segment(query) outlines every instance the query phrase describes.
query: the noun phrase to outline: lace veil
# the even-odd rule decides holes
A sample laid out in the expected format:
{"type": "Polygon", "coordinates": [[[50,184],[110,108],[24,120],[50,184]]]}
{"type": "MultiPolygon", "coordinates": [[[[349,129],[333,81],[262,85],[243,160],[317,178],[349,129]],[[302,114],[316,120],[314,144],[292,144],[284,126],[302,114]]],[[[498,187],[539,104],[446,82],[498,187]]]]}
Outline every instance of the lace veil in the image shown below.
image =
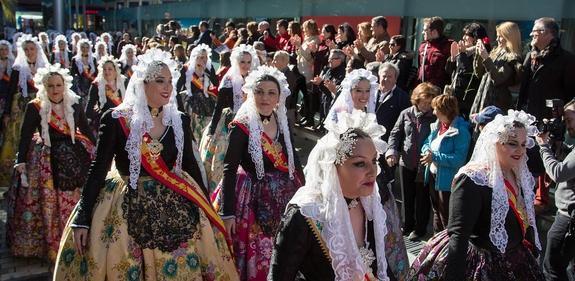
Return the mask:
{"type": "Polygon", "coordinates": [[[92,44],[90,40],[88,39],[81,39],[77,42],[76,47],[77,52],[74,58],[75,58],[75,62],[79,72],[83,72],[84,71],[84,67],[82,57],[81,46],[85,44],[89,45],[88,55],[88,59],[90,67],[90,74],[94,74],[96,71],[96,67],[94,64],[93,59],[94,55],[92,51],[92,44]]]}
{"type": "MultiPolygon", "coordinates": [[[[342,136],[351,129],[358,128],[367,133],[372,139],[379,154],[384,153],[388,145],[380,138],[385,132],[385,128],[377,123],[375,115],[354,109],[353,113],[343,112],[337,113],[338,123],[325,124],[329,132],[318,141],[308,157],[308,164],[305,169],[306,185],[299,189],[289,203],[299,206],[301,214],[323,224],[321,234],[329,250],[335,275],[335,280],[363,280],[366,273],[371,272],[364,265],[357,245],[355,241],[347,204],[341,190],[335,163],[341,153],[340,148],[345,146],[346,141],[342,136]]],[[[374,223],[377,265],[378,270],[377,275],[378,280],[390,280],[387,276],[387,262],[385,256],[386,214],[381,203],[381,198],[376,184],[372,194],[360,199],[365,211],[366,218],[374,223]]]]}
{"type": "Polygon", "coordinates": [[[258,179],[263,179],[265,173],[264,168],[262,147],[261,146],[261,136],[263,133],[263,125],[259,114],[256,107],[255,100],[253,92],[260,77],[267,75],[273,76],[278,82],[280,86],[280,93],[279,104],[275,110],[278,120],[278,126],[283,135],[288,157],[289,177],[293,179],[295,169],[293,149],[287,118],[287,110],[285,106],[285,100],[291,93],[285,75],[280,71],[273,67],[265,66],[261,66],[249,74],[243,87],[243,91],[247,93],[247,100],[242,104],[233,120],[246,124],[250,131],[248,150],[255,165],[258,179]]]}
{"type": "MultiPolygon", "coordinates": [[[[193,75],[195,71],[196,65],[196,59],[202,52],[206,52],[207,56],[207,62],[205,68],[207,70],[211,70],[212,66],[211,56],[212,50],[208,45],[202,43],[195,47],[192,51],[189,59],[187,63],[188,67],[186,73],[186,85],[185,83],[186,91],[186,95],[191,96],[192,94],[191,83],[193,75]]],[[[207,76],[207,72],[204,72],[203,91],[204,96],[207,98],[209,94],[207,92],[210,84],[210,80],[207,76]]]]}
{"type": "Polygon", "coordinates": [[[154,48],[147,51],[145,54],[138,56],[139,61],[137,66],[133,66],[134,73],[130,79],[123,102],[112,111],[112,117],[117,118],[124,117],[129,122],[130,132],[126,144],[125,150],[127,151],[130,162],[130,186],[136,190],[141,167],[141,154],[140,149],[142,142],[143,135],[150,132],[153,127],[153,121],[148,106],[144,88],[144,81],[154,80],[161,70],[162,63],[168,66],[172,76],[173,89],[168,104],[163,106],[163,116],[162,123],[166,126],[171,126],[174,132],[177,151],[176,163],[174,169],[175,173],[180,174],[182,164],[183,146],[184,142],[182,125],[180,113],[177,107],[175,85],[180,75],[177,62],[173,60],[171,54],[158,49],[154,48]]]}
{"type": "Polygon", "coordinates": [[[45,145],[49,147],[51,146],[48,121],[52,111],[52,103],[46,93],[45,84],[50,76],[55,73],[61,76],[64,82],[64,87],[65,91],[63,95],[64,114],[64,118],[70,129],[70,133],[72,142],[75,143],[75,126],[73,105],[79,102],[80,97],[71,90],[73,77],[69,74],[69,70],[61,67],[59,63],[52,65],[47,65],[43,68],[38,69],[38,70],[34,77],[35,86],[38,90],[37,97],[40,101],[40,109],[39,114],[41,118],[41,136],[45,145]]]}
{"type": "Polygon", "coordinates": [[[364,69],[357,69],[347,74],[341,85],[342,90],[329,111],[326,122],[337,122],[337,113],[343,111],[348,112],[352,112],[354,108],[351,92],[357,85],[360,81],[365,80],[369,81],[370,85],[370,93],[367,105],[367,111],[365,112],[371,113],[375,112],[376,103],[378,87],[377,77],[372,74],[372,72],[364,69]]]}
{"type": "MultiPolygon", "coordinates": [[[[537,136],[538,130],[534,125],[535,117],[522,111],[509,110],[507,115],[497,115],[494,120],[486,125],[482,131],[475,146],[472,157],[468,163],[459,170],[455,177],[457,177],[463,174],[469,177],[475,184],[492,188],[491,220],[490,237],[491,242],[496,246],[501,253],[505,253],[506,248],[508,241],[508,236],[505,226],[505,219],[509,210],[508,197],[503,176],[496,153],[496,142],[505,142],[508,136],[514,132],[513,122],[519,122],[523,124],[527,131],[527,147],[531,148],[536,144],[531,137],[537,136]]],[[[541,245],[539,240],[535,218],[534,205],[534,194],[533,190],[535,181],[527,166],[527,156],[525,155],[522,160],[519,170],[514,171],[523,194],[528,217],[529,223],[534,229],[535,241],[536,247],[541,251],[541,245]]]]}
{"type": "Polygon", "coordinates": [[[28,42],[32,42],[35,44],[37,51],[37,56],[35,64],[37,72],[41,68],[42,68],[49,64],[49,62],[44,52],[43,51],[38,38],[28,34],[23,34],[18,38],[17,45],[18,51],[12,68],[19,71],[19,77],[18,86],[20,87],[22,96],[24,97],[28,97],[28,80],[34,78],[29,67],[27,58],[24,51],[24,45],[28,42]]]}
{"type": "Polygon", "coordinates": [[[244,54],[249,54],[251,57],[251,66],[250,71],[255,70],[260,64],[259,59],[256,52],[254,48],[250,45],[241,44],[233,49],[231,55],[231,66],[227,73],[224,76],[220,85],[219,90],[223,88],[233,88],[233,112],[237,112],[242,104],[244,100],[244,95],[242,89],[244,83],[244,79],[241,74],[240,69],[240,63],[241,59],[244,54]]]}
{"type": "Polygon", "coordinates": [[[98,74],[96,78],[95,77],[95,82],[97,82],[98,90],[98,95],[100,106],[103,106],[106,102],[106,96],[105,87],[107,83],[104,77],[104,73],[103,68],[105,63],[110,62],[114,65],[115,70],[117,74],[116,79],[116,88],[120,93],[123,98],[126,92],[125,86],[125,82],[126,78],[121,72],[118,62],[113,56],[103,56],[98,62],[98,74]]]}

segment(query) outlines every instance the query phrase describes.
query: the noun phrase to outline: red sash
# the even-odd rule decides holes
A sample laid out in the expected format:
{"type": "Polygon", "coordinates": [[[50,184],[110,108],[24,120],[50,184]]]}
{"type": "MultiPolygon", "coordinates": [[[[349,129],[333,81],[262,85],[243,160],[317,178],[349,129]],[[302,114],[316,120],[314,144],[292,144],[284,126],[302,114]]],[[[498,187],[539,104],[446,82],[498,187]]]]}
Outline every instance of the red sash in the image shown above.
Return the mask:
{"type": "MultiPolygon", "coordinates": [[[[226,238],[227,243],[230,250],[233,249],[230,238],[226,231],[225,227],[222,220],[213,208],[210,203],[200,190],[202,190],[195,181],[188,182],[181,177],[170,171],[170,170],[160,156],[154,160],[151,156],[148,146],[152,139],[147,133],[143,138],[144,141],[141,147],[141,163],[148,174],[165,186],[189,200],[203,210],[210,222],[222,232],[226,238]]],[[[118,119],[126,136],[129,136],[129,129],[125,118],[122,117],[118,119]]]]}
{"type": "MultiPolygon", "coordinates": [[[[197,88],[203,91],[204,86],[203,84],[196,73],[193,73],[193,75],[191,81],[197,88]]],[[[217,88],[210,84],[207,91],[208,94],[214,97],[217,97],[218,93],[218,92],[217,88]]],[[[206,79],[208,78],[203,78],[206,79]]]]}
{"type": "Polygon", "coordinates": [[[27,82],[28,86],[32,89],[30,90],[37,91],[37,87],[36,89],[33,79],[31,79],[27,80],[27,82]]]}
{"type": "MultiPolygon", "coordinates": [[[[70,136],[71,135],[70,128],[66,121],[59,116],[52,110],[50,115],[50,119],[48,121],[49,126],[58,132],[62,134],[70,136]]],[[[94,145],[90,139],[86,136],[82,134],[81,130],[75,130],[75,139],[81,142],[88,152],[92,155],[94,151],[94,145]]],[[[33,99],[33,103],[39,112],[41,108],[40,99],[33,99]]]]}
{"type": "Polygon", "coordinates": [[[131,70],[131,66],[126,72],[127,77],[129,78],[133,75],[133,71],[131,70]]]}
{"type": "Polygon", "coordinates": [[[122,101],[121,97],[114,95],[115,92],[107,86],[106,87],[105,86],[106,90],[105,89],[106,96],[115,106],[119,106],[122,102],[122,101]]]}
{"type": "Polygon", "coordinates": [[[523,206],[519,207],[517,200],[517,195],[514,189],[508,181],[504,180],[505,185],[507,190],[509,206],[513,212],[519,224],[524,238],[523,243],[526,247],[532,250],[533,246],[529,241],[525,239],[526,235],[527,228],[529,227],[529,222],[526,210],[523,206]]]}
{"type": "Polygon", "coordinates": [[[82,73],[83,76],[91,81],[93,81],[95,78],[90,72],[89,70],[84,70],[82,73]]]}
{"type": "MultiPolygon", "coordinates": [[[[283,172],[289,172],[289,168],[286,156],[282,149],[275,146],[270,138],[263,132],[261,137],[262,149],[263,153],[274,165],[274,167],[283,172]]],[[[234,121],[230,123],[237,126],[249,136],[249,129],[242,122],[234,121]]]]}
{"type": "Polygon", "coordinates": [[[2,77],[2,81],[3,80],[7,82],[11,81],[10,80],[10,76],[6,73],[4,73],[2,77]]]}

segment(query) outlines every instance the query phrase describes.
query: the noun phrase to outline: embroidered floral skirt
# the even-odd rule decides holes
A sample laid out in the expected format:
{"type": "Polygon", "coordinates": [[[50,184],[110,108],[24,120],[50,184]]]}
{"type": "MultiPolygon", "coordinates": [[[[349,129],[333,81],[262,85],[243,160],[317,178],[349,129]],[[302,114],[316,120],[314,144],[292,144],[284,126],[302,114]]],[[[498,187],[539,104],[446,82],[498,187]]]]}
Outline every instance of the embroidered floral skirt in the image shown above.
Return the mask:
{"type": "MultiPolygon", "coordinates": [[[[68,184],[66,191],[55,187],[55,181],[58,175],[54,174],[51,164],[51,158],[67,157],[63,155],[56,157],[50,148],[38,143],[39,137],[37,132],[32,140],[31,147],[26,165],[27,169],[28,187],[22,186],[19,175],[13,177],[13,182],[7,194],[8,209],[7,224],[7,242],[13,255],[24,257],[35,257],[48,258],[51,263],[55,261],[59,246],[61,234],[69,217],[81,194],[81,184],[77,184],[74,189],[68,184]]],[[[87,170],[76,175],[77,183],[86,178],[87,170]]],[[[82,146],[78,141],[77,146],[82,146]]]]}
{"type": "MultiPolygon", "coordinates": [[[[289,201],[301,185],[300,179],[296,177],[291,181],[288,174],[277,170],[266,173],[263,179],[259,180],[253,178],[240,167],[237,174],[236,195],[236,234],[232,237],[236,264],[239,271],[241,280],[266,280],[270,266],[270,261],[273,250],[274,240],[278,230],[282,215],[289,201]]],[[[212,197],[217,206],[221,206],[222,194],[220,184],[212,197]]]]}
{"type": "MultiPolygon", "coordinates": [[[[545,280],[542,272],[536,260],[529,250],[522,245],[508,250],[503,254],[479,248],[471,243],[469,243],[466,260],[466,268],[465,280],[482,281],[498,281],[502,280],[517,281],[534,281],[545,280]]],[[[449,237],[446,230],[438,233],[431,238],[424,247],[412,265],[409,272],[408,280],[418,281],[431,280],[444,280],[449,244],[449,237]]]]}
{"type": "MultiPolygon", "coordinates": [[[[202,210],[190,201],[162,185],[150,177],[140,177],[137,190],[130,190],[122,178],[115,173],[110,172],[94,208],[92,224],[89,231],[88,250],[82,257],[77,253],[73,243],[73,232],[69,222],[65,229],[55,269],[54,280],[212,280],[239,280],[224,234],[212,225],[202,210]]],[[[193,181],[185,172],[183,178],[189,181],[193,181]]]]}
{"type": "Polygon", "coordinates": [[[197,143],[201,143],[201,141],[203,137],[203,132],[209,127],[212,117],[210,116],[202,116],[195,114],[193,114],[189,117],[191,117],[191,124],[190,124],[192,132],[194,139],[197,143]]]}
{"type": "MultiPolygon", "coordinates": [[[[10,121],[7,126],[3,130],[3,142],[0,149],[0,186],[9,186],[11,181],[12,173],[15,160],[20,137],[20,131],[26,105],[33,97],[23,98],[19,92],[13,99],[10,117],[10,121]]],[[[35,93],[30,93],[30,95],[35,97],[35,93]]]]}
{"type": "Polygon", "coordinates": [[[220,182],[223,176],[223,163],[228,146],[229,134],[229,123],[233,120],[234,114],[230,107],[223,110],[222,115],[217,125],[217,127],[213,135],[209,135],[209,124],[207,125],[200,142],[200,156],[205,169],[208,182],[208,188],[211,195],[220,182]]]}
{"type": "Polygon", "coordinates": [[[389,198],[384,202],[383,207],[387,215],[386,224],[388,233],[385,237],[385,245],[386,257],[389,270],[387,271],[391,271],[397,280],[405,280],[409,266],[409,262],[401,228],[401,220],[394,196],[390,191],[389,194],[389,198]]]}

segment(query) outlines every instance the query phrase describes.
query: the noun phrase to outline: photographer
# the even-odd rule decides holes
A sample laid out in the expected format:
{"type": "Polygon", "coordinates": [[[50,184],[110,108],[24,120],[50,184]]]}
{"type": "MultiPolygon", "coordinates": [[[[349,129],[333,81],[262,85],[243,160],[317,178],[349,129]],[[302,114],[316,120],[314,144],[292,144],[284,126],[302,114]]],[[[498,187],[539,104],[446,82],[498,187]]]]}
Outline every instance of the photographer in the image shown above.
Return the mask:
{"type": "MultiPolygon", "coordinates": [[[[547,243],[545,253],[544,266],[544,270],[547,280],[568,280],[566,269],[569,263],[574,256],[575,242],[570,234],[567,238],[566,236],[573,223],[574,212],[572,211],[575,206],[575,152],[571,151],[561,162],[557,160],[549,143],[549,132],[541,133],[537,136],[537,141],[540,146],[540,151],[544,164],[546,172],[551,179],[557,183],[557,189],[555,193],[555,201],[558,211],[554,221],[547,235],[547,243]]],[[[564,108],[563,116],[567,131],[570,137],[575,137],[575,101],[570,101],[564,108]]]]}

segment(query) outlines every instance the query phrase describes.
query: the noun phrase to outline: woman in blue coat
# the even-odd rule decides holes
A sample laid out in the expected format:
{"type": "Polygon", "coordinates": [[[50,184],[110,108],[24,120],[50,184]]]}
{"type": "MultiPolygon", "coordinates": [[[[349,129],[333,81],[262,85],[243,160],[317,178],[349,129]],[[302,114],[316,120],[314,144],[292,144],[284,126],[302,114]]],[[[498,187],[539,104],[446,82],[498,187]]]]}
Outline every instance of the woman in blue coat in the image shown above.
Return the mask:
{"type": "Polygon", "coordinates": [[[432,103],[433,112],[437,117],[437,121],[431,125],[431,132],[422,147],[422,156],[420,162],[426,166],[425,173],[425,186],[430,189],[430,194],[434,217],[433,225],[435,234],[441,231],[447,226],[449,214],[449,199],[451,192],[451,184],[454,177],[457,172],[465,163],[467,158],[471,137],[469,124],[459,115],[458,103],[456,97],[444,94],[433,98],[432,103]]]}

